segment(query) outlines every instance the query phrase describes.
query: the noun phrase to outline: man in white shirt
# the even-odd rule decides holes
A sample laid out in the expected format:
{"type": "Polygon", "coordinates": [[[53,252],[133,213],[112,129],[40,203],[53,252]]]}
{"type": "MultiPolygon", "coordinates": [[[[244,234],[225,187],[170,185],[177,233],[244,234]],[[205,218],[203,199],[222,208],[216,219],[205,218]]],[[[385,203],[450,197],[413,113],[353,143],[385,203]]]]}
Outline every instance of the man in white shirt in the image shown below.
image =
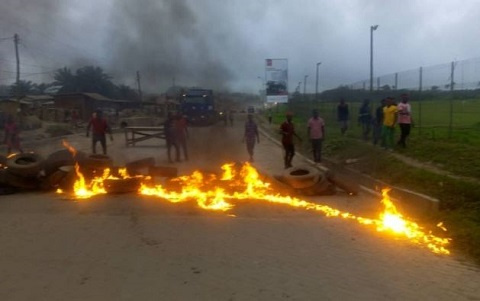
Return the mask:
{"type": "Polygon", "coordinates": [[[318,111],[313,109],[312,116],[308,122],[308,134],[311,141],[312,145],[313,158],[315,163],[320,163],[321,161],[322,142],[323,142],[325,135],[325,123],[322,118],[318,116],[318,111]]]}
{"type": "Polygon", "coordinates": [[[401,95],[402,101],[398,104],[397,108],[398,116],[398,123],[400,127],[401,133],[400,139],[399,140],[397,144],[402,147],[406,147],[406,140],[410,133],[411,126],[412,122],[411,111],[411,107],[409,103],[408,104],[409,99],[407,94],[403,94],[401,95]]]}

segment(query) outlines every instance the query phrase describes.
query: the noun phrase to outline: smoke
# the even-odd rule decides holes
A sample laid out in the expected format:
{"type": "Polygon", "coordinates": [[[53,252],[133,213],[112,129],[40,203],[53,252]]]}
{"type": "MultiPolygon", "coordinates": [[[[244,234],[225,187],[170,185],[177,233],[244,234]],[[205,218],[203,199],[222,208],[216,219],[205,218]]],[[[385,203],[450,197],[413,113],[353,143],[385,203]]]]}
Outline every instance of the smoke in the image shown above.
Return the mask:
{"type": "MultiPolygon", "coordinates": [[[[172,85],[175,78],[176,85],[187,86],[198,86],[216,89],[227,89],[229,81],[234,79],[233,72],[228,67],[220,53],[226,46],[224,38],[214,35],[199,16],[205,10],[196,2],[189,3],[185,0],[143,0],[139,1],[117,0],[112,8],[110,18],[110,33],[106,41],[110,53],[109,70],[113,70],[114,78],[132,78],[137,70],[142,74],[142,85],[158,91],[172,85]]],[[[215,23],[215,20],[208,20],[210,24],[223,25],[215,23]]]]}

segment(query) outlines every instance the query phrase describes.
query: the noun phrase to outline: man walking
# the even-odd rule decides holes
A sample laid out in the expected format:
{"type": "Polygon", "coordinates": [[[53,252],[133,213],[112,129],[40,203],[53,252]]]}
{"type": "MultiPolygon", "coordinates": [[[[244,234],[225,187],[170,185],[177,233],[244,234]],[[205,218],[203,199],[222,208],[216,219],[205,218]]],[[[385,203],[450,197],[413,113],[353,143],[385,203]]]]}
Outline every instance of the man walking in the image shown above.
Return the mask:
{"type": "Polygon", "coordinates": [[[257,124],[253,121],[253,115],[248,113],[248,117],[245,126],[243,141],[246,143],[247,151],[249,155],[249,161],[252,162],[254,161],[253,157],[254,153],[255,140],[258,144],[260,142],[257,124]]]}
{"type": "MultiPolygon", "coordinates": [[[[175,136],[177,144],[179,151],[183,151],[184,157],[186,161],[188,161],[187,142],[188,133],[187,122],[186,118],[180,113],[178,113],[176,117],[175,124],[175,136]]],[[[179,158],[180,160],[180,155],[179,158]]]]}
{"type": "Polygon", "coordinates": [[[410,133],[412,121],[411,112],[411,107],[409,103],[408,104],[409,99],[407,94],[402,94],[401,96],[402,100],[400,104],[399,103],[397,107],[398,109],[398,123],[400,127],[401,132],[401,136],[397,144],[405,148],[406,146],[406,140],[410,133]]]}
{"type": "Polygon", "coordinates": [[[386,101],[386,105],[383,109],[383,115],[382,138],[382,142],[384,146],[387,150],[393,151],[394,137],[394,132],[395,126],[397,119],[397,106],[395,105],[392,97],[388,97],[386,101]]]}
{"type": "Polygon", "coordinates": [[[96,145],[99,141],[102,147],[103,153],[105,156],[107,153],[106,138],[106,134],[109,133],[111,142],[113,138],[111,130],[107,122],[103,117],[103,113],[101,110],[97,110],[92,116],[88,124],[87,129],[86,136],[89,137],[90,129],[92,129],[92,153],[96,155],[96,145]]]}
{"type": "Polygon", "coordinates": [[[301,142],[301,138],[296,134],[293,122],[292,123],[293,114],[289,112],[285,115],[287,120],[282,123],[280,127],[281,132],[282,136],[282,144],[284,148],[285,152],[284,163],[285,168],[292,167],[292,160],[295,154],[294,142],[293,141],[293,136],[296,136],[301,142]]]}
{"type": "Polygon", "coordinates": [[[319,117],[317,110],[313,110],[312,115],[308,122],[308,134],[312,144],[313,159],[315,163],[320,163],[321,161],[322,144],[325,137],[325,123],[323,119],[319,117]]]}
{"type": "Polygon", "coordinates": [[[175,159],[178,163],[180,160],[180,156],[178,144],[177,145],[175,122],[174,116],[172,112],[167,113],[167,119],[164,123],[164,129],[166,142],[167,154],[169,163],[173,163],[171,156],[171,148],[174,147],[175,149],[175,159]]]}

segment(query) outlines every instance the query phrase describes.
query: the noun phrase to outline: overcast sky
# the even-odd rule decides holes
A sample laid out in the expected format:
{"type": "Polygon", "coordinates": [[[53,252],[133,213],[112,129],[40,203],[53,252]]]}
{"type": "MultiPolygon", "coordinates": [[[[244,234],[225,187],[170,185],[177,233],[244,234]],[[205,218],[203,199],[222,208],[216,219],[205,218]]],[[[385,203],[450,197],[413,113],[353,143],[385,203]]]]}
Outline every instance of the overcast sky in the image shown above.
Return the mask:
{"type": "MultiPolygon", "coordinates": [[[[293,91],[298,83],[308,74],[307,91],[314,92],[316,63],[320,61],[320,91],[369,78],[370,26],[378,24],[378,29],[374,33],[374,49],[375,75],[379,75],[480,56],[480,1],[418,0],[391,1],[381,0],[295,0],[81,0],[1,0],[0,38],[7,38],[18,32],[21,40],[20,48],[22,80],[52,82],[52,70],[65,66],[74,68],[90,64],[99,65],[108,73],[114,75],[114,82],[135,85],[135,71],[140,70],[145,88],[152,92],[161,92],[171,84],[174,76],[177,84],[188,86],[194,85],[215,88],[227,88],[234,91],[257,92],[262,84],[258,76],[264,77],[264,59],[269,58],[289,58],[289,90],[293,91]]],[[[0,40],[0,85],[13,83],[15,75],[15,57],[12,39],[0,40]]]]}

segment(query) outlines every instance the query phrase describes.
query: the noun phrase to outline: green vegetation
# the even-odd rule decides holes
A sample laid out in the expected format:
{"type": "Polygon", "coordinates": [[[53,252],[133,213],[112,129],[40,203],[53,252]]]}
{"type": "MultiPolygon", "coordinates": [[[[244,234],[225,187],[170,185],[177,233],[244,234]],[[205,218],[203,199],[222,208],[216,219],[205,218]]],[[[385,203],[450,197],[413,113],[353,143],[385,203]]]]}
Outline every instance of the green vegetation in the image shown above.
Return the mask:
{"type": "MultiPolygon", "coordinates": [[[[361,141],[361,129],[357,122],[359,102],[348,102],[350,107],[350,128],[345,136],[341,136],[336,119],[336,101],[315,105],[311,102],[294,102],[289,107],[285,105],[273,109],[273,122],[276,126],[285,119],[284,114],[287,109],[295,113],[294,121],[299,134],[307,139],[306,124],[312,108],[318,108],[326,123],[326,139],[324,145],[324,156],[340,163],[352,158],[358,159],[353,168],[392,185],[406,188],[438,198],[441,202],[440,212],[427,216],[428,222],[444,221],[453,240],[453,247],[480,261],[480,191],[478,183],[480,183],[480,99],[468,99],[468,100],[444,98],[437,100],[422,100],[422,118],[420,123],[419,114],[420,102],[411,101],[416,125],[413,129],[406,149],[396,149],[394,153],[400,157],[394,156],[368,141],[361,141]],[[450,104],[453,104],[453,128],[449,131],[450,104]],[[427,164],[428,168],[420,168],[418,163],[427,164]],[[472,178],[466,180],[461,176],[472,178]]],[[[300,150],[309,157],[310,151],[308,143],[303,143],[300,150]]],[[[372,111],[377,107],[378,102],[372,104],[372,111]]]]}

